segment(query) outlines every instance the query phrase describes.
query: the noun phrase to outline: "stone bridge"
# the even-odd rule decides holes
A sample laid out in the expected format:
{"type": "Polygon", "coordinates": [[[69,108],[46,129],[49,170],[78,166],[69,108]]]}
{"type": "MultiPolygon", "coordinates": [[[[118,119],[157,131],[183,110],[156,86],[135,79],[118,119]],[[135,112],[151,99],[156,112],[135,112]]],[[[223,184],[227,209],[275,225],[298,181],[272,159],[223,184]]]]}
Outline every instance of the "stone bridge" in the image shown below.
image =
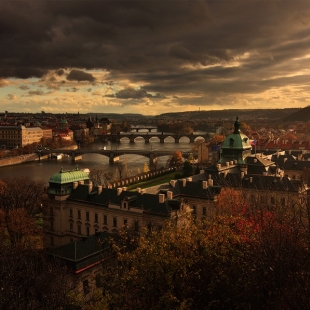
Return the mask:
{"type": "Polygon", "coordinates": [[[110,141],[119,142],[122,138],[126,138],[129,139],[130,143],[135,143],[135,139],[139,137],[141,137],[144,139],[145,143],[149,143],[151,138],[155,138],[159,139],[160,143],[164,143],[166,138],[170,137],[174,139],[175,143],[179,143],[180,139],[184,137],[188,138],[190,143],[194,143],[196,139],[201,138],[199,139],[203,139],[206,141],[210,138],[210,134],[199,135],[201,134],[171,134],[165,133],[152,132],[148,133],[128,133],[112,134],[99,136],[102,141],[112,140],[110,141]]]}
{"type": "MultiPolygon", "coordinates": [[[[61,154],[65,154],[71,156],[72,162],[78,159],[81,159],[83,154],[92,153],[100,154],[109,158],[109,163],[113,163],[119,160],[119,156],[128,154],[132,154],[139,155],[149,158],[150,166],[153,166],[155,158],[162,156],[172,155],[175,152],[170,150],[157,151],[159,150],[154,151],[140,150],[103,150],[81,149],[70,150],[58,149],[52,150],[42,150],[35,152],[38,154],[39,158],[44,155],[61,154]]],[[[188,156],[188,152],[182,152],[183,157],[188,156]]]]}

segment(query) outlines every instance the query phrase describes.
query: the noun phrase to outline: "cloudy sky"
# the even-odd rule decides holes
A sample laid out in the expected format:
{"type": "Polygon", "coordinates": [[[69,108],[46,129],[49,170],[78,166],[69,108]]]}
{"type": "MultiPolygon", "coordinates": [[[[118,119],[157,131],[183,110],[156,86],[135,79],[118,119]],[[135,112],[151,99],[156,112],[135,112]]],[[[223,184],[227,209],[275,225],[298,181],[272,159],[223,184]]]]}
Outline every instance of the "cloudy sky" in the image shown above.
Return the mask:
{"type": "Polygon", "coordinates": [[[56,1],[38,0],[32,1],[0,0],[0,111],[22,112],[83,113],[137,113],[152,115],[175,111],[216,110],[220,109],[304,107],[310,105],[310,0],[284,0],[214,0],[210,1],[194,0],[123,0],[72,0],[56,1]]]}

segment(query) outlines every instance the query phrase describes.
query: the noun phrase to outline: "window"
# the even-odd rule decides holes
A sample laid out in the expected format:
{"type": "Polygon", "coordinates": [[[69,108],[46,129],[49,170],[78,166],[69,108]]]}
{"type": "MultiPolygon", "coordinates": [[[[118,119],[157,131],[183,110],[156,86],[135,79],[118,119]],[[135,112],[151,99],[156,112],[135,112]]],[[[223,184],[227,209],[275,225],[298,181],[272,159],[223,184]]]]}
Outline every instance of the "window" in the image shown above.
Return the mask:
{"type": "Polygon", "coordinates": [[[86,227],[86,233],[88,237],[90,234],[90,228],[88,227],[86,227]]]}
{"type": "Polygon", "coordinates": [[[191,213],[196,214],[196,206],[194,205],[192,206],[193,212],[191,213]]]}
{"type": "Polygon", "coordinates": [[[133,227],[135,227],[135,231],[139,231],[139,222],[137,219],[135,222],[135,226],[133,227]]]}
{"type": "Polygon", "coordinates": [[[284,206],[285,206],[285,202],[286,202],[284,197],[282,197],[281,200],[281,205],[284,206]]]}
{"type": "Polygon", "coordinates": [[[270,201],[272,205],[275,205],[275,198],[273,197],[271,197],[271,201],[270,201]]]}
{"type": "Polygon", "coordinates": [[[78,234],[81,234],[81,225],[78,224],[78,234]]]}
{"type": "Polygon", "coordinates": [[[83,288],[84,294],[88,294],[89,292],[89,285],[88,280],[84,280],[83,283],[83,288]]]}
{"type": "Polygon", "coordinates": [[[73,223],[70,223],[70,232],[74,231],[73,230],[73,223]]]}
{"type": "Polygon", "coordinates": [[[82,211],[78,210],[78,219],[81,219],[81,212],[82,211]]]}
{"type": "Polygon", "coordinates": [[[205,217],[206,213],[206,207],[203,207],[203,214],[205,217]]]}
{"type": "Polygon", "coordinates": [[[98,233],[98,229],[96,227],[95,232],[96,233],[98,233]]]}
{"type": "Polygon", "coordinates": [[[104,215],[104,225],[107,225],[107,215],[104,215]]]}
{"type": "Polygon", "coordinates": [[[126,219],[124,219],[124,221],[123,225],[126,226],[127,226],[128,220],[126,219]]]}
{"type": "Polygon", "coordinates": [[[98,223],[98,214],[95,214],[95,223],[98,223]]]}
{"type": "Polygon", "coordinates": [[[117,218],[115,217],[113,217],[113,227],[117,227],[117,218]]]}
{"type": "Polygon", "coordinates": [[[89,213],[90,212],[86,211],[86,221],[89,221],[89,213]]]}
{"type": "Polygon", "coordinates": [[[71,207],[69,211],[69,216],[72,217],[73,217],[73,211],[71,207]]]}

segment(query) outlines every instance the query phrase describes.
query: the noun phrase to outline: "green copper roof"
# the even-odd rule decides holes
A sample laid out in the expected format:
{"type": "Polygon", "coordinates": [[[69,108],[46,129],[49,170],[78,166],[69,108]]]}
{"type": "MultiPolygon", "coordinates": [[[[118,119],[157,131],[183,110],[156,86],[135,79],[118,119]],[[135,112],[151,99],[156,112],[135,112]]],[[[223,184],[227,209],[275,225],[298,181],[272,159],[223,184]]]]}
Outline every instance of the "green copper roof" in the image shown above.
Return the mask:
{"type": "Polygon", "coordinates": [[[241,133],[236,134],[234,133],[231,134],[227,136],[227,137],[223,143],[222,148],[237,149],[251,149],[252,147],[250,143],[249,138],[245,135],[241,133]]]}
{"type": "Polygon", "coordinates": [[[231,134],[227,136],[223,143],[222,148],[231,149],[251,149],[252,147],[250,143],[249,138],[245,135],[241,133],[240,128],[240,123],[237,116],[235,123],[234,124],[234,130],[231,134]]]}
{"type": "Polygon", "coordinates": [[[64,184],[68,183],[72,183],[76,181],[89,180],[89,177],[87,173],[83,171],[79,170],[67,171],[63,171],[61,168],[61,171],[51,176],[49,182],[51,183],[64,184]]]}

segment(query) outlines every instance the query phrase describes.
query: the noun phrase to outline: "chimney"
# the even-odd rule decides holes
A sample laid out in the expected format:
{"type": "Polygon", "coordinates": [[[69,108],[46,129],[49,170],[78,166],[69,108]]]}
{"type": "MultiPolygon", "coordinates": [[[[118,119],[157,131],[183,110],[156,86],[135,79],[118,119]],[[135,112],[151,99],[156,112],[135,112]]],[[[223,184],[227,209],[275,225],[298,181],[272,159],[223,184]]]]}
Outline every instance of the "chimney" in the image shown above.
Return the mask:
{"type": "Polygon", "coordinates": [[[100,195],[102,191],[102,185],[99,185],[97,189],[98,193],[97,191],[98,195],[100,195]]]}
{"type": "Polygon", "coordinates": [[[200,170],[200,174],[204,174],[206,172],[204,170],[200,170]]]}
{"type": "Polygon", "coordinates": [[[137,189],[138,194],[139,193],[141,193],[141,188],[139,186],[137,189]]]}
{"type": "Polygon", "coordinates": [[[93,186],[93,185],[92,181],[89,181],[88,186],[88,193],[91,193],[93,186]]]}
{"type": "Polygon", "coordinates": [[[250,177],[250,183],[252,183],[253,179],[253,177],[250,177]]]}
{"type": "Polygon", "coordinates": [[[78,186],[79,182],[75,181],[74,183],[73,181],[73,189],[76,189],[78,186]]]}
{"type": "Polygon", "coordinates": [[[188,177],[187,180],[187,181],[191,182],[192,181],[192,177],[188,177]]]}
{"type": "Polygon", "coordinates": [[[244,176],[244,172],[242,170],[241,174],[241,178],[245,177],[244,176]]]}
{"type": "Polygon", "coordinates": [[[230,165],[233,165],[234,163],[234,161],[230,161],[230,165]]]}
{"type": "Polygon", "coordinates": [[[127,190],[127,187],[124,187],[122,188],[124,192],[125,191],[127,190]]]}
{"type": "Polygon", "coordinates": [[[80,185],[84,185],[84,180],[80,180],[79,183],[80,185]]]}
{"type": "Polygon", "coordinates": [[[203,189],[207,189],[208,185],[208,182],[206,181],[202,181],[202,183],[203,189]]]}
{"type": "Polygon", "coordinates": [[[173,192],[171,191],[167,191],[167,199],[173,199],[173,192]]]}
{"type": "Polygon", "coordinates": [[[186,179],[182,179],[183,185],[184,188],[186,185],[186,179]]]}
{"type": "Polygon", "coordinates": [[[122,188],[117,188],[117,195],[119,196],[121,194],[122,190],[122,188]]]}
{"type": "Polygon", "coordinates": [[[159,203],[164,203],[165,199],[165,194],[159,194],[159,203]]]}
{"type": "Polygon", "coordinates": [[[217,169],[220,169],[221,168],[221,164],[217,164],[217,169]]]}
{"type": "Polygon", "coordinates": [[[208,179],[208,186],[213,186],[213,179],[208,179]]]}
{"type": "Polygon", "coordinates": [[[172,187],[175,187],[176,181],[177,180],[171,180],[170,183],[172,187]]]}
{"type": "Polygon", "coordinates": [[[208,176],[208,179],[211,179],[212,177],[210,173],[208,176]]]}
{"type": "Polygon", "coordinates": [[[255,158],[254,161],[254,163],[257,163],[257,158],[255,158]]]}
{"type": "Polygon", "coordinates": [[[229,166],[230,164],[229,160],[227,163],[226,161],[226,166],[229,166]]]}
{"type": "Polygon", "coordinates": [[[234,164],[236,165],[237,164],[237,160],[233,160],[234,164]]]}

